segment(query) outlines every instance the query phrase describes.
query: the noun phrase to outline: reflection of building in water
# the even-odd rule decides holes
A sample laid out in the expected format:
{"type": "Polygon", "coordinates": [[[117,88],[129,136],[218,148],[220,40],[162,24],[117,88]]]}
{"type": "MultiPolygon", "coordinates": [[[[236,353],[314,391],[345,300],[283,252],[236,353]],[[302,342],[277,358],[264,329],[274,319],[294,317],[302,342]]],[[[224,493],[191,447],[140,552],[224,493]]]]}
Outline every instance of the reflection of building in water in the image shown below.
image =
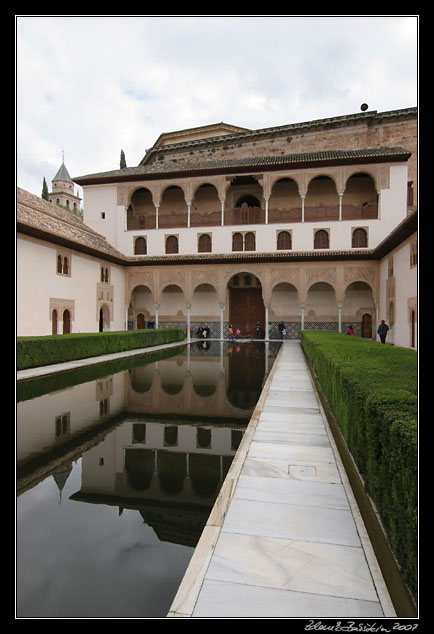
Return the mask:
{"type": "Polygon", "coordinates": [[[191,545],[196,543],[219,492],[220,488],[243,436],[245,425],[227,422],[220,425],[154,422],[126,421],[107,436],[103,442],[86,453],[82,461],[82,484],[80,492],[74,495],[72,499],[94,503],[108,503],[122,508],[133,508],[139,510],[146,522],[154,528],[160,539],[191,545]]]}
{"type": "Polygon", "coordinates": [[[253,410],[270,367],[269,355],[270,349],[269,344],[259,343],[236,344],[228,350],[227,346],[213,341],[203,355],[195,346],[187,349],[185,355],[155,363],[134,368],[129,371],[129,379],[126,383],[125,392],[125,402],[129,411],[140,412],[189,415],[194,416],[210,416],[236,418],[248,418],[253,410]]]}
{"type": "Polygon", "coordinates": [[[137,510],[160,538],[194,546],[201,533],[241,440],[275,353],[271,345],[262,343],[236,343],[229,351],[226,343],[212,342],[206,349],[190,346],[182,354],[139,366],[111,375],[18,403],[18,491],[27,490],[50,475],[54,476],[60,491],[64,482],[61,475],[71,463],[81,457],[82,483],[80,490],[71,499],[94,503],[103,503],[137,510]]]}

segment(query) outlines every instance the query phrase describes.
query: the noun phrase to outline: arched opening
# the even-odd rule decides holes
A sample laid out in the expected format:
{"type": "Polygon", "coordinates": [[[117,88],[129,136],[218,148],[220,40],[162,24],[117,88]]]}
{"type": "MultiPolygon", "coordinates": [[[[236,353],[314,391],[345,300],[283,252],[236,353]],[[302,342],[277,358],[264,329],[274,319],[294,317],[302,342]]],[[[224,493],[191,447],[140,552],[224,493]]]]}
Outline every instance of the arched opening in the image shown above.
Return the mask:
{"type": "Polygon", "coordinates": [[[229,320],[233,327],[235,333],[238,328],[243,336],[250,336],[255,337],[256,328],[256,324],[259,323],[262,330],[265,330],[265,308],[262,296],[262,289],[261,284],[258,278],[250,273],[245,272],[237,274],[230,279],[228,284],[229,304],[229,320]]]}
{"type": "Polygon", "coordinates": [[[162,322],[175,326],[186,327],[186,305],[183,291],[177,284],[170,284],[165,286],[160,296],[159,317],[160,326],[162,322]]]}
{"type": "Polygon", "coordinates": [[[143,237],[139,237],[135,240],[134,247],[134,254],[137,255],[142,255],[147,254],[147,246],[146,239],[143,237]]]}
{"type": "Polygon", "coordinates": [[[131,230],[155,228],[156,224],[156,212],[152,197],[150,190],[143,188],[139,188],[132,194],[129,206],[127,212],[127,229],[131,230]]]}
{"type": "Polygon", "coordinates": [[[217,226],[221,224],[221,204],[218,197],[218,192],[214,185],[206,183],[201,185],[196,191],[191,206],[190,226],[217,226]]]}
{"type": "Polygon", "coordinates": [[[350,323],[353,327],[356,335],[368,338],[373,338],[373,317],[375,314],[375,307],[372,288],[369,284],[363,281],[354,281],[346,288],[344,300],[342,307],[342,330],[345,331],[350,323]]]}
{"type": "Polygon", "coordinates": [[[159,221],[158,223],[160,228],[179,227],[187,227],[187,206],[183,190],[179,186],[173,185],[166,188],[163,194],[159,211],[159,221]]]}
{"type": "Polygon", "coordinates": [[[367,231],[362,228],[358,228],[353,231],[352,236],[352,247],[355,248],[364,248],[368,246],[368,244],[367,231]]]}
{"type": "Polygon", "coordinates": [[[334,288],[328,282],[316,282],[308,289],[307,298],[305,306],[305,321],[304,325],[306,329],[317,329],[338,330],[338,308],[334,288]]]}
{"type": "Polygon", "coordinates": [[[270,333],[272,338],[283,338],[283,330],[286,330],[284,338],[298,338],[301,326],[300,303],[297,288],[291,284],[286,282],[281,282],[274,286],[272,290],[270,302],[270,333]]]}
{"type": "Polygon", "coordinates": [[[307,194],[305,199],[304,216],[305,221],[339,220],[339,198],[334,181],[329,176],[321,175],[313,179],[309,184],[307,194]]]}
{"type": "Polygon", "coordinates": [[[71,321],[70,314],[69,310],[65,309],[63,313],[63,334],[67,334],[71,332],[71,321]]]}
{"type": "Polygon", "coordinates": [[[292,247],[292,242],[291,233],[288,231],[280,231],[277,238],[277,250],[290,250],[292,247]]]}
{"type": "Polygon", "coordinates": [[[201,253],[207,252],[211,252],[212,250],[211,236],[208,234],[203,234],[199,236],[198,245],[198,252],[201,253]]]}
{"type": "Polygon", "coordinates": [[[53,309],[52,314],[52,335],[56,335],[57,333],[57,318],[58,320],[57,310],[55,309],[53,309]]]}
{"type": "Polygon", "coordinates": [[[378,216],[378,195],[373,178],[369,174],[363,173],[352,174],[346,184],[342,200],[342,220],[363,219],[376,219],[378,216]]]}
{"type": "Polygon", "coordinates": [[[275,182],[272,188],[269,204],[268,218],[269,222],[300,222],[302,218],[301,198],[300,197],[297,183],[293,180],[289,178],[282,178],[275,182]]]}
{"type": "Polygon", "coordinates": [[[329,247],[329,233],[325,230],[316,230],[314,237],[314,249],[328,249],[329,247]]]}
{"type": "Polygon", "coordinates": [[[110,327],[110,314],[108,306],[105,304],[103,304],[100,309],[99,314],[99,332],[108,331],[110,327]]]}
{"type": "Polygon", "coordinates": [[[369,313],[365,313],[362,317],[362,329],[361,336],[365,338],[372,338],[372,317],[369,313]]]}
{"type": "Polygon", "coordinates": [[[262,187],[259,183],[257,178],[251,175],[238,176],[233,179],[226,193],[226,201],[225,224],[248,224],[263,223],[265,219],[264,210],[261,209],[261,202],[263,195],[262,187]]]}
{"type": "Polygon", "coordinates": [[[137,329],[144,329],[145,327],[145,317],[143,313],[139,313],[137,316],[136,321],[136,325],[137,329]]]}
{"type": "MultiPolygon", "coordinates": [[[[143,318],[143,323],[148,322],[148,327],[150,322],[154,322],[154,305],[152,292],[146,285],[138,285],[132,290],[128,312],[128,328],[131,329],[139,328],[138,322],[143,318]],[[138,318],[140,314],[142,317],[138,318]]],[[[139,327],[145,327],[144,325],[139,327]]]]}
{"type": "Polygon", "coordinates": [[[171,235],[166,238],[166,251],[165,249],[166,254],[177,254],[179,250],[178,240],[178,236],[171,235]]]}
{"type": "Polygon", "coordinates": [[[192,334],[196,335],[200,327],[205,325],[209,326],[211,332],[213,337],[215,332],[219,332],[220,310],[216,288],[208,283],[202,283],[197,286],[192,294],[191,309],[191,322],[192,334]]]}

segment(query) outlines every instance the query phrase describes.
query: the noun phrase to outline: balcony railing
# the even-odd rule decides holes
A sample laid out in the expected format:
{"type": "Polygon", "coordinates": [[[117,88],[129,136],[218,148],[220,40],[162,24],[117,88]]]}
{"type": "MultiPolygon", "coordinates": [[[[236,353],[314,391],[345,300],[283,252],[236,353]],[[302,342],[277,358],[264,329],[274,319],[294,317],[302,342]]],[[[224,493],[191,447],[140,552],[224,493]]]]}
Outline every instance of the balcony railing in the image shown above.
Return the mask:
{"type": "MultiPolygon", "coordinates": [[[[236,208],[225,210],[224,215],[224,226],[248,225],[257,224],[266,224],[265,210],[258,207],[251,207],[247,208],[236,208]]],[[[304,206],[304,222],[339,221],[340,212],[339,205],[320,205],[316,207],[304,206]]],[[[378,204],[374,202],[357,205],[342,204],[342,220],[378,219],[378,204]]],[[[301,207],[280,209],[270,208],[268,212],[268,224],[303,222],[303,212],[301,207]]],[[[222,216],[221,211],[206,212],[199,212],[195,210],[190,214],[190,227],[222,226],[222,216]]],[[[188,212],[158,213],[158,228],[162,229],[173,228],[183,228],[188,227],[188,212]]],[[[127,230],[144,230],[156,228],[156,215],[127,215],[127,230]]]]}

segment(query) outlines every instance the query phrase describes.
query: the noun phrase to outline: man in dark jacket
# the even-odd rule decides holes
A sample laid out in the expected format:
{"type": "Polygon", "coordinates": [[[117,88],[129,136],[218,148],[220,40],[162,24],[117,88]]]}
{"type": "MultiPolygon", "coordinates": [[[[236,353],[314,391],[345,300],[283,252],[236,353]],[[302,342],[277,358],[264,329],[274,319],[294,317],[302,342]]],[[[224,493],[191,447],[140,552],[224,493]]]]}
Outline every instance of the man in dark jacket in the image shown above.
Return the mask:
{"type": "Polygon", "coordinates": [[[385,320],[381,320],[381,322],[379,326],[377,331],[380,337],[381,343],[385,344],[386,337],[389,330],[389,328],[385,322],[385,320]]]}

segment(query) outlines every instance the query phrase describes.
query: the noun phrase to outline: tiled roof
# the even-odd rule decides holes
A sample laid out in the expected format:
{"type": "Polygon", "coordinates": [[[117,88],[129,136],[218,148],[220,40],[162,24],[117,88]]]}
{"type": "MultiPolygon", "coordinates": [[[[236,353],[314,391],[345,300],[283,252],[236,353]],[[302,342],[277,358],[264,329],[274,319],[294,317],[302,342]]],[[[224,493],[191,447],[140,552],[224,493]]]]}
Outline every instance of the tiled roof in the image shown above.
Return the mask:
{"type": "Polygon", "coordinates": [[[176,175],[188,175],[204,173],[226,173],[232,171],[258,171],[264,169],[283,169],[287,167],[293,169],[297,167],[311,166],[319,164],[347,164],[387,161],[397,161],[408,160],[412,153],[401,147],[374,147],[351,150],[333,150],[304,153],[287,154],[278,156],[268,156],[237,159],[220,159],[208,161],[200,161],[143,165],[106,172],[102,172],[73,178],[74,182],[80,185],[87,185],[91,184],[172,177],[176,175]]]}
{"type": "Polygon", "coordinates": [[[110,245],[103,236],[84,224],[78,216],[23,189],[17,187],[17,230],[41,239],[60,244],[101,257],[124,262],[124,256],[110,245]]]}
{"type": "Polygon", "coordinates": [[[57,180],[63,181],[72,182],[72,180],[64,163],[63,161],[62,164],[58,171],[52,180],[53,181],[59,181],[57,180]]]}

